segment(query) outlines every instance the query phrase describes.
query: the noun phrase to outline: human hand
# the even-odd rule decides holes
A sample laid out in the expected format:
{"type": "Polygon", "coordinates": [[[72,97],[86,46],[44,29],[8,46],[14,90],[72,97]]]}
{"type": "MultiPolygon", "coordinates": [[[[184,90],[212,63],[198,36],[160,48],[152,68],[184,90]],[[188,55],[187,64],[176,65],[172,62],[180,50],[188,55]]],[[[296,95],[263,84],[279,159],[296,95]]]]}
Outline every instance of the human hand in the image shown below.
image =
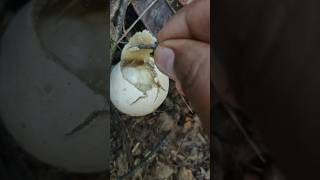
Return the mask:
{"type": "Polygon", "coordinates": [[[159,45],[155,52],[155,57],[156,63],[160,70],[174,80],[179,93],[186,96],[190,101],[192,105],[198,113],[204,125],[204,129],[208,134],[210,131],[210,63],[210,0],[197,0],[181,9],[176,15],[171,18],[158,34],[159,45]]]}

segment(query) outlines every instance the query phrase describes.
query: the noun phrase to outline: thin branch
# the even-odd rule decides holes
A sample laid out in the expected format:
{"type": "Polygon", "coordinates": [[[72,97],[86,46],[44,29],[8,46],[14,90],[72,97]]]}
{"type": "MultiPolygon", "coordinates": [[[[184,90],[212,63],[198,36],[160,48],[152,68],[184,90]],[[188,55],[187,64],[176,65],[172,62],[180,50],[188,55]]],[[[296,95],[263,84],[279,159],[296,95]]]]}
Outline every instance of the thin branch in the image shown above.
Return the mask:
{"type": "Polygon", "coordinates": [[[141,14],[134,22],[124,33],[119,39],[116,43],[117,46],[123,39],[124,38],[125,38],[130,31],[138,22],[145,14],[158,0],[154,0],[141,14]]]}
{"type": "Polygon", "coordinates": [[[173,14],[176,14],[176,10],[172,7],[169,1],[170,0],[166,0],[166,2],[173,14]]]}
{"type": "Polygon", "coordinates": [[[194,113],[189,105],[183,96],[179,94],[184,103],[187,107],[191,113],[191,114],[195,114],[194,113]]]}

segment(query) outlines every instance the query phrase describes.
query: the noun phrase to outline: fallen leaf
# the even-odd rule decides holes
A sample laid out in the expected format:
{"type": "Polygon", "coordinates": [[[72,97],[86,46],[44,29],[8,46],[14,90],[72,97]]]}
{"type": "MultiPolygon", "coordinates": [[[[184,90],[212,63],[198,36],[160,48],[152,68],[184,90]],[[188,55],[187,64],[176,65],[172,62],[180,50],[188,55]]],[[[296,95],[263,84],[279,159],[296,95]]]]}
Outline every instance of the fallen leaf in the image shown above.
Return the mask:
{"type": "Polygon", "coordinates": [[[177,179],[180,180],[193,180],[195,179],[193,175],[191,170],[184,167],[182,167],[179,171],[177,179]]]}

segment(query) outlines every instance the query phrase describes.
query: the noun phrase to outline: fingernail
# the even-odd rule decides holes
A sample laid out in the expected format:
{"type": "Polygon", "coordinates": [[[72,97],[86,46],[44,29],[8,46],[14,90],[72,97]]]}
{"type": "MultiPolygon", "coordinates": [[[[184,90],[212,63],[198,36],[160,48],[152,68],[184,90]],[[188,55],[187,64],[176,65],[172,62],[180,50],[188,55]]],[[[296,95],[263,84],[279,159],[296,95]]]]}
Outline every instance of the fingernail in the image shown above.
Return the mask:
{"type": "Polygon", "coordinates": [[[167,75],[172,79],[174,78],[174,60],[175,56],[173,50],[169,48],[161,46],[158,46],[155,52],[155,61],[157,65],[157,66],[163,73],[167,75]]]}

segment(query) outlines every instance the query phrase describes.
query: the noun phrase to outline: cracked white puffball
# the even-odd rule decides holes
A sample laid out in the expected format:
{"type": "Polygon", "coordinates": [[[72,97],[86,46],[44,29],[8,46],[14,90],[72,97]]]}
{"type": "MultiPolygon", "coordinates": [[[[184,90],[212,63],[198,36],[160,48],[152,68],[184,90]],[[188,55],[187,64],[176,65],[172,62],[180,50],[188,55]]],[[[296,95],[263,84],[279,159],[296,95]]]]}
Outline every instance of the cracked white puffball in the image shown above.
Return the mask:
{"type": "Polygon", "coordinates": [[[145,30],[141,32],[138,32],[133,36],[130,39],[127,45],[123,48],[120,62],[112,69],[110,77],[110,97],[111,101],[116,108],[123,113],[132,116],[143,116],[151,113],[159,107],[165,99],[168,93],[169,83],[169,78],[161,72],[159,70],[156,66],[154,60],[150,55],[153,51],[156,44],[156,40],[149,31],[145,30]]]}

